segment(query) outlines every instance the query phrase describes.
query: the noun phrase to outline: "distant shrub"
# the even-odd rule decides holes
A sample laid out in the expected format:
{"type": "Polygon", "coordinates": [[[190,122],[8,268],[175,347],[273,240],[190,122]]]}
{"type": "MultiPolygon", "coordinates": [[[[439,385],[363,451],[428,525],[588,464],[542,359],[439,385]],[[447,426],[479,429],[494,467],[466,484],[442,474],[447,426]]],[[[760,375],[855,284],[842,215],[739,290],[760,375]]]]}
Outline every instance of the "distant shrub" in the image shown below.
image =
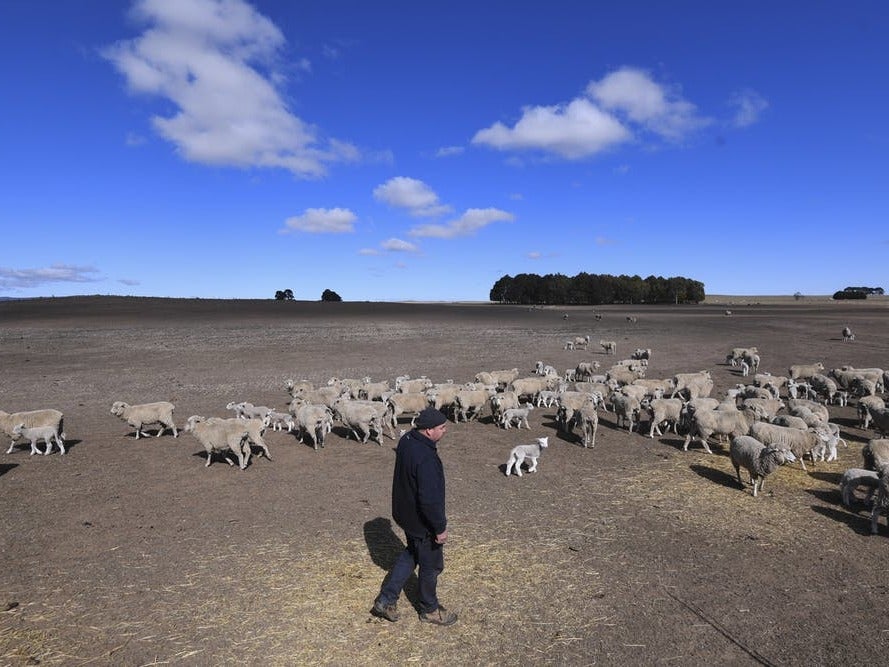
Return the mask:
{"type": "Polygon", "coordinates": [[[325,302],[341,302],[342,298],[335,292],[329,289],[325,289],[321,296],[321,300],[325,302]]]}
{"type": "Polygon", "coordinates": [[[867,293],[860,291],[856,291],[842,290],[834,293],[832,298],[835,300],[862,300],[867,298],[867,293]]]}

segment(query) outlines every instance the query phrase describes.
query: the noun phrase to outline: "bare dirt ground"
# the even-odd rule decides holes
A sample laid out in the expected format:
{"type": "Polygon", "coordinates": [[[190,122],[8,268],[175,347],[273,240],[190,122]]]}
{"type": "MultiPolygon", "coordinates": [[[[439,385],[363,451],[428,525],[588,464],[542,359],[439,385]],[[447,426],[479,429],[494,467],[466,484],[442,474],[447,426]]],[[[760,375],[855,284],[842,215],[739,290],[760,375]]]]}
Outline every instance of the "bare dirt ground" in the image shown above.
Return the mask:
{"type": "Polygon", "coordinates": [[[0,534],[0,665],[444,664],[544,664],[823,665],[883,663],[889,644],[888,529],[870,537],[866,509],[842,507],[836,483],[843,469],[862,465],[860,446],[874,434],[857,429],[854,406],[830,408],[848,443],[836,462],[784,467],[770,477],[760,498],[738,485],[724,445],[684,452],[676,435],[653,439],[615,428],[612,414],[602,412],[597,444],[589,450],[556,433],[552,409],[532,412],[532,431],[502,431],[487,421],[452,425],[440,448],[446,471],[451,535],[439,591],[443,602],[461,613],[458,625],[444,629],[421,624],[412,609],[413,583],[400,603],[403,619],[394,625],[370,616],[367,611],[404,537],[388,520],[394,442],[360,445],[338,427],[318,452],[286,433],[266,432],[273,459],[255,458],[244,472],[217,461],[205,469],[203,449],[190,434],[134,440],[132,429],[109,413],[112,401],[174,401],[180,427],[191,414],[227,416],[225,406],[232,399],[285,408],[287,377],[323,383],[331,376],[391,379],[400,374],[468,382],[478,371],[518,367],[529,373],[538,359],[564,370],[582,360],[607,361],[595,344],[601,338],[618,340],[618,359],[637,347],[653,348],[649,378],[710,368],[719,394],[742,379],[723,359],[732,346],[758,345],[765,370],[784,375],[789,364],[823,360],[825,366],[889,366],[886,299],[849,304],[810,300],[784,303],[731,302],[732,316],[723,315],[725,304],[667,307],[613,307],[564,309],[461,305],[131,299],[104,297],[0,302],[0,408],[9,412],[50,406],[64,411],[69,454],[30,457],[24,444],[0,458],[0,492],[4,518],[0,534]],[[502,471],[509,448],[545,434],[551,440],[536,474],[506,478],[502,471]],[[595,343],[588,352],[562,350],[565,338],[588,334],[595,343]],[[839,339],[844,324],[857,332],[853,344],[839,339]]]}

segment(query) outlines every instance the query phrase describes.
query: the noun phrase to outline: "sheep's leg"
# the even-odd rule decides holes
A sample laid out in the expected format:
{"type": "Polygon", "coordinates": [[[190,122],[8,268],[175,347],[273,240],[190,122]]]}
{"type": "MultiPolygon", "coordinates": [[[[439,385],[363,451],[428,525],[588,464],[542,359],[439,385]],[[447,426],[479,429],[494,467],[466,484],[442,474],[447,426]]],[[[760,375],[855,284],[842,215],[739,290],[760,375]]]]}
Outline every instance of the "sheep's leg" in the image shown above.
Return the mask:
{"type": "Polygon", "coordinates": [[[64,445],[64,438],[60,435],[56,434],[55,439],[56,443],[59,447],[61,453],[63,456],[66,452],[64,445]]]}
{"type": "Polygon", "coordinates": [[[528,472],[536,472],[538,460],[537,458],[531,458],[532,465],[529,468],[528,472]]]}
{"type": "Polygon", "coordinates": [[[761,488],[762,480],[761,478],[754,478],[753,483],[753,496],[757,498],[758,487],[761,488]]]}
{"type": "MultiPolygon", "coordinates": [[[[41,452],[37,446],[37,439],[35,439],[30,441],[30,455],[39,454],[46,454],[49,452],[41,452]]],[[[48,451],[48,446],[47,449],[48,451]]]]}
{"type": "Polygon", "coordinates": [[[168,427],[172,429],[174,438],[178,438],[178,431],[175,425],[176,424],[171,423],[168,427]]]}
{"type": "MultiPolygon", "coordinates": [[[[205,467],[209,467],[211,465],[212,459],[212,450],[207,449],[207,459],[205,465],[205,467]]],[[[229,464],[232,465],[231,461],[229,461],[229,464]]],[[[226,460],[228,460],[227,457],[226,460]]]]}
{"type": "MultiPolygon", "coordinates": [[[[51,437],[44,440],[46,447],[45,451],[42,453],[45,455],[50,455],[52,448],[52,441],[51,437]]],[[[32,442],[32,449],[37,450],[36,444],[39,439],[32,442]]]]}
{"type": "Polygon", "coordinates": [[[871,525],[871,534],[878,535],[878,521],[881,510],[879,501],[878,497],[878,502],[874,504],[871,513],[870,521],[871,525]]]}

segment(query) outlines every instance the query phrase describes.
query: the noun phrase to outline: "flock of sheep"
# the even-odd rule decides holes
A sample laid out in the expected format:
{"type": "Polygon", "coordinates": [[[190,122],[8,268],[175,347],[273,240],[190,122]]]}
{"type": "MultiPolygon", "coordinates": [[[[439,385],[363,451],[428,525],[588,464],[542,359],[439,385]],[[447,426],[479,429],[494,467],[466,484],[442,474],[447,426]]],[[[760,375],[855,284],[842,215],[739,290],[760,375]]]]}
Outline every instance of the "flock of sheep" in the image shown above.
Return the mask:
{"type": "MultiPolygon", "coordinates": [[[[414,417],[429,405],[464,423],[489,413],[492,423],[502,428],[530,428],[529,417],[535,408],[555,408],[557,429],[565,439],[576,439],[585,447],[594,447],[600,411],[612,414],[617,427],[633,432],[646,417],[648,438],[663,434],[662,428],[684,433],[683,450],[697,440],[708,453],[712,442],[728,440],[730,459],[742,487],[741,467],[749,473],[754,497],[762,490],[764,478],[785,464],[835,460],[838,445],[845,444],[838,426],[830,421],[830,407],[855,402],[861,428],[874,430],[879,435],[864,446],[865,467],[846,470],[839,483],[844,504],[851,506],[861,488],[872,503],[871,530],[876,534],[879,515],[889,510],[889,438],[889,412],[881,396],[889,382],[889,372],[876,368],[839,367],[827,371],[822,362],[791,365],[785,377],[759,371],[760,357],[756,347],[733,348],[725,358],[743,379],[753,374],[750,384],[739,383],[720,398],[710,396],[715,387],[709,370],[676,374],[669,378],[655,379],[645,377],[652,350],[641,348],[603,370],[599,361],[583,361],[563,372],[539,360],[526,375],[515,369],[478,372],[470,383],[435,383],[427,377],[399,376],[394,382],[335,378],[318,387],[307,381],[286,381],[289,404],[286,413],[245,402],[231,402],[225,407],[234,414],[230,418],[190,416],[183,427],[207,450],[206,466],[220,452],[228,463],[246,469],[255,446],[271,461],[263,435],[267,429],[286,430],[318,450],[337,421],[360,443],[396,438],[400,417],[414,417]]],[[[64,455],[63,413],[53,408],[8,414],[0,410],[0,429],[13,439],[6,453],[12,452],[18,439],[30,442],[31,454],[41,453],[37,445],[43,440],[48,455],[55,444],[64,455]]],[[[157,438],[168,430],[177,438],[173,403],[164,401],[135,405],[115,401],[110,412],[133,428],[135,439],[149,435],[145,428],[154,427],[157,438]]],[[[579,336],[565,342],[564,349],[589,349],[590,336],[579,336]]],[[[616,355],[617,342],[604,340],[598,342],[604,356],[616,355]]],[[[848,327],[843,332],[843,341],[855,340],[848,327]]]]}

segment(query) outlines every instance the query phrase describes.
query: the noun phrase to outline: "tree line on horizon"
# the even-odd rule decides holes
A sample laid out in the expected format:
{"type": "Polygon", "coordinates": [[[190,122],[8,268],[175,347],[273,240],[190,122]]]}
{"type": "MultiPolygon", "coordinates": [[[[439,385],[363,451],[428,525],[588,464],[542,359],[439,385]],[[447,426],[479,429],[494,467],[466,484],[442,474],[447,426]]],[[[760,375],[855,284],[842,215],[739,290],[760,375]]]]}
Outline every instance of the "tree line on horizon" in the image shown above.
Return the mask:
{"type": "Polygon", "coordinates": [[[505,275],[498,279],[490,290],[489,299],[494,302],[514,304],[577,305],[631,304],[675,304],[700,303],[706,298],[703,282],[681,277],[665,278],[653,275],[643,279],[639,276],[596,274],[582,272],[572,277],[559,274],[540,275],[523,273],[515,276],[505,275]]]}

